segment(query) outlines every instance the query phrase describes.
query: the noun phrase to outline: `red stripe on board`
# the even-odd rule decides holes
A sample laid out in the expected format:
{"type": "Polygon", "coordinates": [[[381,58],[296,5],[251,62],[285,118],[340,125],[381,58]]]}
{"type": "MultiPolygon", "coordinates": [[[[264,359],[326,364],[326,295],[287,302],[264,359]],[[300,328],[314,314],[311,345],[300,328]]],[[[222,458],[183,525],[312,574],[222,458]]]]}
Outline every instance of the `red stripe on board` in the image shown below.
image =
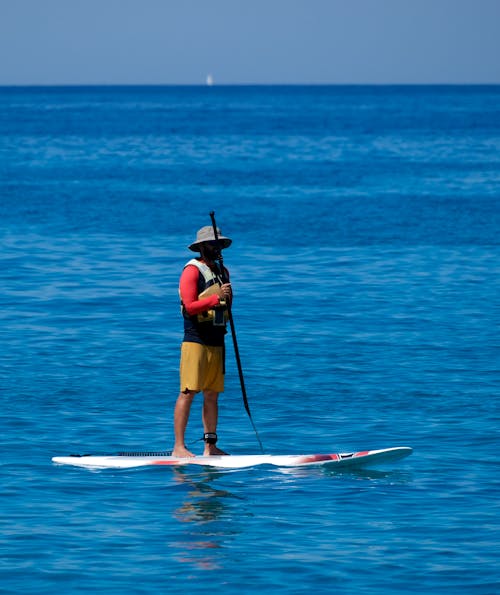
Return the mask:
{"type": "Polygon", "coordinates": [[[361,451],[359,452],[355,452],[353,456],[355,457],[359,457],[368,455],[370,451],[361,451]]]}
{"type": "Polygon", "coordinates": [[[319,455],[313,455],[300,458],[297,462],[301,464],[306,463],[320,462],[322,461],[335,460],[333,461],[339,460],[339,455],[337,454],[333,454],[323,455],[317,454],[319,455]]]}
{"type": "Polygon", "coordinates": [[[149,464],[156,465],[174,465],[181,464],[180,461],[176,460],[174,461],[158,460],[154,460],[156,461],[151,461],[151,463],[149,464]]]}

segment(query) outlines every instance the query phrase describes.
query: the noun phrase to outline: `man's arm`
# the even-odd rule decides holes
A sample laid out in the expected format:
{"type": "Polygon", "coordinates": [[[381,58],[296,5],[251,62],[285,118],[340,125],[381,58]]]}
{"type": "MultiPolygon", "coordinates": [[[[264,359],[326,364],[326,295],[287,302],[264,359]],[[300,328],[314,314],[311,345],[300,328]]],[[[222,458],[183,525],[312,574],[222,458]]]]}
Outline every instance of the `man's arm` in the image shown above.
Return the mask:
{"type": "Polygon", "coordinates": [[[217,292],[212,295],[198,300],[198,285],[199,271],[197,267],[193,265],[187,265],[184,269],[180,279],[180,293],[182,302],[189,316],[196,315],[213,308],[219,305],[219,296],[217,292]]]}

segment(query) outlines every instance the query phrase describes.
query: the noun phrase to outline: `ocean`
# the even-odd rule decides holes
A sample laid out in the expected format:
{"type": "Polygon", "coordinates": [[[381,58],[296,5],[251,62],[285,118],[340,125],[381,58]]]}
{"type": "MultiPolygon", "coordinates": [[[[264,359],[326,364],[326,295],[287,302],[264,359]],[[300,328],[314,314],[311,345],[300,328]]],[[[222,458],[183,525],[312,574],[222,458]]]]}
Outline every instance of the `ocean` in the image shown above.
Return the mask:
{"type": "MultiPolygon", "coordinates": [[[[274,592],[279,593],[393,594],[422,593],[492,595],[499,592],[499,468],[500,300],[500,86],[373,86],[219,87],[0,87],[0,269],[1,529],[0,594],[101,593],[123,595],[274,592]],[[52,464],[52,455],[170,449],[173,444],[172,412],[178,392],[178,365],[182,326],[176,286],[198,228],[209,224],[212,209],[222,232],[234,241],[224,254],[235,294],[233,314],[251,412],[266,452],[276,454],[341,452],[411,445],[413,456],[382,468],[341,472],[326,468],[221,470],[165,468],[91,471],[52,464]]],[[[220,398],[219,445],[232,454],[259,453],[259,446],[243,405],[232,341],[228,334],[226,388],[220,398]]],[[[197,454],[202,452],[201,398],[193,406],[186,442],[197,454]]]]}

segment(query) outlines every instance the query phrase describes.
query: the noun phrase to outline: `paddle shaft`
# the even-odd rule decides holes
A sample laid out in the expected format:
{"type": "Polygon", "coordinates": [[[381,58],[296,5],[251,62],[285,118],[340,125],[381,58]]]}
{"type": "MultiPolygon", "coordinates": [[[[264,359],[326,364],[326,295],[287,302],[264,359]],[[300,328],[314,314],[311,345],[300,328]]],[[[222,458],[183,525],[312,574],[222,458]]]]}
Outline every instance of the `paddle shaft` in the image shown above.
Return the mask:
{"type": "MultiPolygon", "coordinates": [[[[236,360],[241,388],[244,405],[260,446],[261,452],[264,454],[263,446],[251,414],[247,397],[243,373],[241,362],[233,317],[232,314],[231,305],[228,301],[227,305],[227,309],[236,360]]],[[[217,262],[223,283],[228,283],[229,281],[225,272],[222,254],[222,247],[220,244],[215,218],[215,214],[212,210],[210,213],[215,239],[218,245],[218,255],[217,262]]]]}

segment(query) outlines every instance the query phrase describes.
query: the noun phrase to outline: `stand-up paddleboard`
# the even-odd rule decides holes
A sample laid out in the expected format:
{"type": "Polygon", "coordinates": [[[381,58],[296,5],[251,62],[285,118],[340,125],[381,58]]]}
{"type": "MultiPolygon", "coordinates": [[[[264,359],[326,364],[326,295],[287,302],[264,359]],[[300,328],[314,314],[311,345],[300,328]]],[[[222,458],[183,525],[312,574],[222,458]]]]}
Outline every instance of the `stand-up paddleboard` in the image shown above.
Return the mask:
{"type": "Polygon", "coordinates": [[[120,453],[113,455],[81,455],[59,456],[51,458],[54,463],[97,469],[112,468],[128,468],[148,466],[176,466],[195,465],[216,468],[225,468],[232,469],[252,467],[260,465],[271,465],[279,467],[298,467],[327,465],[333,467],[366,467],[394,461],[404,458],[412,453],[412,447],[396,447],[393,448],[346,453],[299,455],[243,455],[203,456],[188,458],[181,458],[169,455],[171,453],[139,452],[120,453]]]}

